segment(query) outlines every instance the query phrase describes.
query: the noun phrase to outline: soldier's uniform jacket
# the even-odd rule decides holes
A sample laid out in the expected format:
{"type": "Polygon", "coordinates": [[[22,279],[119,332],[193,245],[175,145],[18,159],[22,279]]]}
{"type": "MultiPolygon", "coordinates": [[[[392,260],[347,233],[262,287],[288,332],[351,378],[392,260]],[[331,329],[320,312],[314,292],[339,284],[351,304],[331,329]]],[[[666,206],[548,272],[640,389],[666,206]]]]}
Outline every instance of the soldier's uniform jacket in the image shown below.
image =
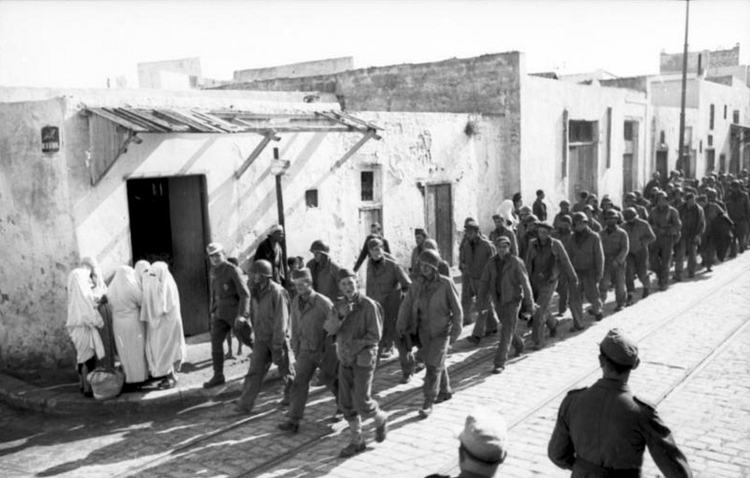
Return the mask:
{"type": "Polygon", "coordinates": [[[489,233],[489,239],[494,245],[496,240],[501,237],[507,237],[510,242],[510,250],[511,254],[518,256],[518,245],[516,235],[510,228],[505,227],[501,230],[495,229],[489,233]]]}
{"type": "Polygon", "coordinates": [[[737,222],[750,219],[750,199],[747,193],[740,191],[732,191],[726,198],[727,213],[732,221],[737,222]]]}
{"type": "Polygon", "coordinates": [[[670,430],[661,420],[653,405],[642,400],[632,394],[626,383],[611,379],[601,379],[590,387],[569,392],[560,407],[556,424],[548,446],[548,456],[560,468],[573,470],[572,478],[598,478],[604,476],[640,477],[639,471],[643,462],[643,452],[647,446],[654,461],[666,478],[693,477],[686,459],[676,445],[670,430]],[[618,469],[618,474],[605,475],[618,469]]]}
{"type": "Polygon", "coordinates": [[[325,336],[324,324],[333,308],[333,303],[323,295],[313,291],[307,299],[303,299],[300,295],[295,296],[291,305],[291,345],[295,355],[299,355],[300,351],[304,351],[314,355],[322,354],[325,336]]]}
{"type": "Polygon", "coordinates": [[[691,207],[686,201],[677,212],[679,212],[682,224],[681,233],[685,239],[691,239],[697,236],[701,236],[705,230],[705,218],[703,209],[700,205],[696,204],[691,207]]]}
{"type": "Polygon", "coordinates": [[[506,256],[505,260],[501,260],[499,256],[495,255],[486,266],[478,287],[478,300],[483,310],[488,307],[487,296],[491,297],[496,306],[500,306],[525,299],[528,311],[533,309],[533,295],[527,272],[523,262],[520,258],[510,255],[506,256]]]}
{"type": "Polygon", "coordinates": [[[649,245],[655,241],[656,237],[650,225],[643,219],[637,217],[631,222],[626,221],[623,226],[623,228],[628,235],[629,243],[629,254],[635,254],[649,247],[649,245]]]}
{"type": "Polygon", "coordinates": [[[366,296],[380,303],[384,310],[386,317],[396,317],[398,313],[398,309],[402,298],[402,292],[408,289],[411,284],[411,281],[401,266],[399,266],[391,257],[385,256],[378,262],[369,259],[367,271],[367,275],[366,296]]]}
{"type": "Polygon", "coordinates": [[[225,262],[214,268],[212,275],[211,288],[211,313],[215,318],[232,321],[238,316],[249,317],[249,291],[239,268],[228,262],[225,262]]]}
{"type": "Polygon", "coordinates": [[[426,333],[431,337],[446,337],[450,334],[452,339],[456,340],[461,333],[463,321],[463,314],[457,290],[452,280],[437,273],[435,279],[431,281],[422,276],[417,279],[409,290],[400,306],[397,325],[397,330],[404,334],[426,333]]]}
{"type": "Polygon", "coordinates": [[[532,239],[529,245],[526,261],[526,265],[529,276],[531,280],[541,280],[546,283],[558,279],[562,267],[564,273],[571,282],[576,282],[578,279],[569,257],[561,241],[550,237],[547,244],[542,244],[538,238],[532,239]],[[546,259],[552,262],[540,268],[540,264],[547,261],[543,258],[546,253],[552,256],[546,259]]]}
{"type": "Polygon", "coordinates": [[[682,226],[677,210],[670,206],[663,207],[657,207],[653,208],[650,217],[650,223],[657,237],[662,236],[669,236],[676,237],[680,235],[682,226]]]}
{"type": "Polygon", "coordinates": [[[478,236],[477,241],[473,244],[467,240],[461,245],[460,256],[460,266],[461,272],[473,279],[480,279],[487,261],[495,254],[495,247],[484,236],[478,236]]]}
{"type": "Polygon", "coordinates": [[[340,267],[327,256],[326,260],[320,263],[313,259],[307,263],[307,267],[311,272],[313,283],[313,287],[315,291],[324,295],[332,301],[336,300],[340,295],[338,284],[338,274],[340,267]]]}
{"type": "Polygon", "coordinates": [[[290,335],[289,300],[287,291],[280,285],[273,281],[268,281],[268,287],[263,291],[259,292],[257,296],[253,295],[251,299],[251,319],[256,341],[271,343],[273,348],[280,348],[289,343],[290,335]]]}
{"type": "Polygon", "coordinates": [[[377,355],[377,348],[382,332],[382,311],[375,301],[358,293],[352,302],[345,299],[340,299],[336,301],[324,325],[325,330],[331,335],[336,335],[336,346],[338,358],[343,365],[350,367],[356,364],[364,367],[375,366],[377,355]]]}
{"type": "Polygon", "coordinates": [[[575,232],[568,242],[568,250],[570,260],[575,270],[579,272],[594,270],[597,278],[601,278],[603,274],[604,262],[603,251],[600,236],[587,227],[581,233],[575,232]]]}
{"type": "Polygon", "coordinates": [[[621,265],[625,263],[629,249],[629,238],[628,233],[618,226],[615,226],[614,230],[610,231],[607,227],[599,233],[602,243],[602,247],[606,264],[616,259],[621,265]]]}

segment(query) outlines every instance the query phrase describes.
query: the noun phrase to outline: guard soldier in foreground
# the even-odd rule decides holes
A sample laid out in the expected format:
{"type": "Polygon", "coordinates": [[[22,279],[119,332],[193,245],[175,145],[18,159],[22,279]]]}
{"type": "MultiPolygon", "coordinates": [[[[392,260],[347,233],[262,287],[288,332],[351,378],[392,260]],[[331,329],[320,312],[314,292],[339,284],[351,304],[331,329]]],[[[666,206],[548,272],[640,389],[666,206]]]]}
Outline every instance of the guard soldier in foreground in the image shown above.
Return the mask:
{"type": "Polygon", "coordinates": [[[438,270],[441,260],[439,254],[432,250],[423,250],[419,256],[420,277],[416,278],[400,307],[398,317],[397,330],[401,336],[418,334],[421,345],[421,355],[426,366],[426,372],[423,389],[424,393],[424,402],[418,416],[426,419],[432,412],[433,403],[449,399],[453,396],[445,363],[449,345],[455,343],[462,331],[463,315],[456,287],[449,278],[441,275],[438,270]]]}
{"type": "Polygon", "coordinates": [[[376,428],[375,438],[378,443],[384,441],[387,435],[387,416],[371,396],[371,390],[378,353],[378,345],[382,331],[382,310],[378,303],[360,293],[356,274],[352,270],[342,269],[339,272],[339,286],[344,299],[336,302],[324,326],[328,333],[336,336],[337,353],[340,361],[339,372],[339,403],[346,419],[349,423],[351,434],[351,441],[340,453],[340,457],[348,457],[363,451],[366,447],[365,439],[362,435],[362,420],[374,416],[376,428]]]}
{"type": "Polygon", "coordinates": [[[213,269],[211,288],[211,339],[213,374],[212,378],[203,384],[203,388],[211,388],[225,383],[223,368],[224,359],[223,344],[226,336],[232,332],[238,322],[248,320],[249,312],[249,291],[239,268],[227,261],[222,245],[218,243],[210,243],[207,248],[207,253],[213,269]]]}
{"type": "Polygon", "coordinates": [[[639,364],[637,344],[618,329],[611,329],[600,345],[599,361],[604,377],[586,389],[571,390],[561,404],[556,424],[548,446],[548,457],[560,468],[572,470],[571,478],[598,478],[602,477],[637,478],[641,476],[644,448],[648,448],[655,463],[666,478],[693,477],[686,458],[676,445],[670,430],[661,420],[653,405],[633,395],[627,384],[630,374],[639,364]]]}
{"type": "MultiPolygon", "coordinates": [[[[473,411],[467,416],[464,428],[458,437],[460,441],[459,452],[459,467],[461,471],[457,478],[488,478],[495,477],[499,466],[504,462],[507,456],[507,443],[508,439],[507,425],[502,415],[483,409],[478,409],[473,411]]],[[[425,478],[451,478],[446,475],[432,474],[425,478]]]]}

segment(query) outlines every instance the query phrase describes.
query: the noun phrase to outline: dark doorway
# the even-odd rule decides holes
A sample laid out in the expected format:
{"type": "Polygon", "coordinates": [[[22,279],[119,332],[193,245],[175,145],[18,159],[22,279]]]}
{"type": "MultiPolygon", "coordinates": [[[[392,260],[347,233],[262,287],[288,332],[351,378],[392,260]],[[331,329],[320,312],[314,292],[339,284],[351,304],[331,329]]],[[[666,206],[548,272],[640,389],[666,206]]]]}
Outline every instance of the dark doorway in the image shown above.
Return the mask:
{"type": "Polygon", "coordinates": [[[181,312],[185,334],[191,336],[209,331],[208,272],[204,249],[209,240],[207,221],[206,189],[204,176],[181,176],[162,178],[132,179],[127,181],[127,187],[133,260],[163,261],[168,264],[180,292],[181,312]]]}
{"type": "Polygon", "coordinates": [[[437,185],[429,185],[426,189],[426,199],[425,203],[426,211],[426,223],[428,235],[437,242],[440,256],[451,265],[453,264],[453,226],[452,203],[452,195],[451,184],[439,184],[437,185]]]}
{"type": "Polygon", "coordinates": [[[583,144],[573,145],[569,147],[569,197],[578,197],[579,193],[584,190],[597,195],[598,185],[598,180],[597,143],[583,144]]]}
{"type": "Polygon", "coordinates": [[[664,185],[669,177],[668,174],[668,150],[664,149],[665,150],[656,150],[656,171],[660,171],[659,172],[661,176],[662,186],[664,185]]]}

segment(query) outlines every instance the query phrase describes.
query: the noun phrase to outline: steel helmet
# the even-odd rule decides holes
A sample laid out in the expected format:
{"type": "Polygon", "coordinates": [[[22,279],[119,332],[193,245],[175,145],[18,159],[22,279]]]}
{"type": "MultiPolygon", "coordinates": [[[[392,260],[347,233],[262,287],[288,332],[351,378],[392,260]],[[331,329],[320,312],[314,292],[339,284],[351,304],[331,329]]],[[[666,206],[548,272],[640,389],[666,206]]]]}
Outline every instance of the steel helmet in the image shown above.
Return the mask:
{"type": "Polygon", "coordinates": [[[256,260],[252,265],[250,269],[250,273],[256,274],[267,277],[272,277],[272,267],[270,263],[266,260],[256,260]]]}
{"type": "Polygon", "coordinates": [[[419,256],[419,261],[432,267],[436,270],[440,264],[441,260],[439,254],[435,251],[430,249],[426,249],[421,252],[419,256]]]}

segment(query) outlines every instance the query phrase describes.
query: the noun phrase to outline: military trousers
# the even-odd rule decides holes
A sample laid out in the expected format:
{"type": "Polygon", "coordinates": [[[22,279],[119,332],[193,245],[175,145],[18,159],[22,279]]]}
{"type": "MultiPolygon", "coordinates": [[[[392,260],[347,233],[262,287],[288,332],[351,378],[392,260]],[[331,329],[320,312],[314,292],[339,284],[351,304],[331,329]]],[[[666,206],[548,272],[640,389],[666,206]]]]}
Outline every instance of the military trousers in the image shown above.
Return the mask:
{"type": "Polygon", "coordinates": [[[698,246],[695,241],[694,237],[688,238],[683,235],[675,246],[675,264],[674,269],[675,277],[681,279],[684,267],[685,259],[687,255],[687,266],[688,274],[691,276],[695,274],[697,267],[697,254],[698,246]]]}
{"type": "MultiPolygon", "coordinates": [[[[289,414],[290,421],[298,424],[303,417],[305,408],[309,393],[310,383],[321,362],[322,352],[309,351],[303,350],[297,355],[295,355],[295,376],[290,388],[289,399],[290,403],[289,414]]],[[[338,390],[334,387],[332,383],[324,383],[329,390],[337,397],[338,390]]]]}
{"type": "Polygon", "coordinates": [[[474,300],[477,294],[476,283],[477,281],[467,274],[462,274],[461,303],[464,319],[464,325],[468,325],[474,322],[474,316],[472,315],[474,300]]]}
{"type": "Polygon", "coordinates": [[[732,246],[732,255],[736,255],[738,252],[741,253],[747,248],[748,234],[749,229],[750,231],[750,221],[745,219],[735,221],[734,236],[732,246]]]}
{"type": "Polygon", "coordinates": [[[650,289],[650,280],[648,270],[648,249],[644,248],[636,253],[629,253],[626,260],[626,276],[625,280],[626,284],[626,289],[628,293],[633,293],[635,290],[635,277],[637,276],[645,289],[650,289]]]}
{"type": "Polygon", "coordinates": [[[233,325],[234,317],[230,320],[214,317],[211,322],[211,353],[214,376],[223,376],[224,352],[223,346],[226,339],[227,334],[232,333],[233,329],[233,325]]]}
{"type": "Polygon", "coordinates": [[[472,330],[472,336],[479,337],[496,332],[498,329],[498,320],[494,308],[491,304],[486,310],[479,312],[476,321],[472,330]]]}
{"type": "Polygon", "coordinates": [[[619,306],[624,306],[626,301],[626,288],[625,283],[626,269],[624,264],[615,264],[613,260],[605,260],[604,274],[599,284],[599,292],[602,303],[606,303],[609,288],[611,284],[614,285],[616,304],[619,306]]]}
{"type": "Polygon", "coordinates": [[[557,324],[557,319],[551,316],[550,311],[553,295],[557,287],[557,279],[545,282],[537,281],[533,281],[531,285],[535,297],[535,301],[538,307],[533,317],[532,338],[536,346],[543,346],[545,343],[544,325],[546,324],[550,331],[556,330],[557,324]]]}
{"type": "Polygon", "coordinates": [[[434,337],[431,337],[429,331],[420,329],[419,333],[422,346],[419,354],[425,365],[425,376],[423,386],[423,391],[425,399],[433,404],[439,394],[452,393],[448,374],[445,363],[449,345],[449,339],[448,334],[434,337]]]}
{"type": "Polygon", "coordinates": [[[563,273],[558,279],[557,293],[558,295],[558,313],[563,314],[567,311],[569,299],[569,287],[570,287],[568,278],[563,273]]]}
{"type": "Polygon", "coordinates": [[[595,315],[601,313],[602,306],[601,299],[598,289],[598,281],[596,275],[596,271],[592,269],[586,270],[575,270],[578,277],[578,287],[570,287],[570,307],[575,327],[583,327],[583,299],[586,298],[591,305],[592,311],[595,315]]]}
{"type": "Polygon", "coordinates": [[[504,367],[508,357],[511,345],[512,345],[518,355],[524,351],[524,345],[523,341],[516,331],[519,313],[521,305],[521,300],[499,305],[498,308],[499,318],[501,326],[499,343],[495,354],[494,363],[494,367],[504,367]]]}
{"type": "MultiPolygon", "coordinates": [[[[274,358],[273,347],[270,341],[256,341],[251,357],[248,371],[244,379],[242,393],[238,401],[238,406],[249,412],[253,410],[254,403],[261,390],[262,383],[269,370],[274,358]]],[[[276,364],[284,384],[284,399],[289,401],[289,393],[294,377],[294,371],[291,366],[291,358],[287,347],[284,346],[285,350],[280,354],[281,356],[276,364]]]]}
{"type": "Polygon", "coordinates": [[[350,422],[354,420],[358,417],[365,419],[374,416],[380,411],[378,403],[371,397],[371,391],[375,368],[374,360],[372,365],[364,366],[357,365],[356,362],[348,365],[342,362],[339,367],[339,404],[341,408],[345,419],[350,422]]]}
{"type": "Polygon", "coordinates": [[[674,245],[674,239],[672,235],[668,234],[663,234],[657,236],[653,249],[654,256],[653,259],[653,267],[657,275],[660,289],[665,290],[669,284],[669,275],[674,245]]]}

